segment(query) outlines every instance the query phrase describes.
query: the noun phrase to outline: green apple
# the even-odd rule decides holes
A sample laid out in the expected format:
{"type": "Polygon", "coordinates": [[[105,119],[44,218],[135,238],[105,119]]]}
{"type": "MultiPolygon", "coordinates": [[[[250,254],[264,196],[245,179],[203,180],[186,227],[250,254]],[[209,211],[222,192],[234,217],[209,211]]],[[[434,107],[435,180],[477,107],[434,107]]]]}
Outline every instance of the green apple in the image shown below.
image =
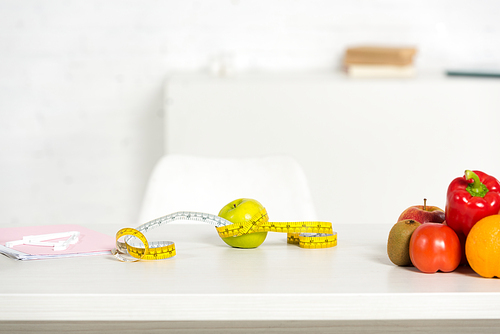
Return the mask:
{"type": "MultiPolygon", "coordinates": [[[[233,201],[224,206],[220,211],[218,215],[223,218],[233,223],[244,223],[249,221],[265,208],[260,203],[254,199],[242,198],[233,201]]],[[[267,237],[267,232],[257,232],[239,236],[222,238],[225,243],[236,248],[255,248],[261,245],[267,237]]]]}

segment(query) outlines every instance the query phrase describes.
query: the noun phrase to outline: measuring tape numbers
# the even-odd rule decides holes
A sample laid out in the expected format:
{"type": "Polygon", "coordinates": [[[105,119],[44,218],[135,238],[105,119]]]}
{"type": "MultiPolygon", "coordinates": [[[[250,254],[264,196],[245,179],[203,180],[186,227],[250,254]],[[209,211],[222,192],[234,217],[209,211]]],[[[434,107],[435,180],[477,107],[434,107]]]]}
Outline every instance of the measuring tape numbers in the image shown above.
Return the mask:
{"type": "Polygon", "coordinates": [[[132,262],[142,260],[155,260],[166,259],[176,255],[175,243],[168,241],[161,241],[149,242],[144,234],[156,228],[178,220],[197,221],[214,225],[221,238],[235,237],[258,232],[270,232],[287,233],[287,243],[296,244],[303,248],[313,249],[320,248],[329,248],[337,245],[337,232],[333,231],[332,223],[326,222],[313,221],[295,222],[269,222],[268,215],[264,208],[259,213],[246,222],[240,223],[233,223],[219,216],[205,213],[183,211],[174,213],[155,219],[136,228],[124,228],[119,230],[116,235],[116,247],[113,251],[113,255],[123,262],[132,262]]]}

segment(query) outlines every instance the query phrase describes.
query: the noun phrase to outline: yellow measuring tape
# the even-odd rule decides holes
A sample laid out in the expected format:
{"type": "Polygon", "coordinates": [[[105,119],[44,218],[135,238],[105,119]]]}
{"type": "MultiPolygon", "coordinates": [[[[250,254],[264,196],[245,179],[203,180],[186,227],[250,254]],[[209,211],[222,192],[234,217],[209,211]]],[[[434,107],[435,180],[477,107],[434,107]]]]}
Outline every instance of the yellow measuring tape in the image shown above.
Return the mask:
{"type": "Polygon", "coordinates": [[[132,228],[124,228],[119,230],[116,235],[116,248],[112,252],[120,261],[156,260],[169,258],[176,255],[175,244],[169,241],[149,242],[143,233],[175,220],[194,220],[209,223],[215,226],[218,233],[221,238],[235,237],[260,232],[272,232],[287,233],[287,243],[296,244],[303,248],[313,249],[333,247],[337,245],[337,234],[333,229],[332,224],[328,222],[313,221],[295,222],[269,222],[266,210],[262,209],[259,213],[246,222],[242,223],[232,223],[221,217],[205,213],[189,212],[179,212],[158,218],[140,226],[136,229],[132,228]]]}

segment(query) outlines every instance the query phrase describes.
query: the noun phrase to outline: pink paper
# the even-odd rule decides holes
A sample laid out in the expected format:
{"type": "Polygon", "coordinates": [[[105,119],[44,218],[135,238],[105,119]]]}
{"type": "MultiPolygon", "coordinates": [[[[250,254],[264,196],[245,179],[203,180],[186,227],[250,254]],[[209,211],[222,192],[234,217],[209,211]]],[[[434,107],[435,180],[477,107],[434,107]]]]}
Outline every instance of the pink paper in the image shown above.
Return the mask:
{"type": "MultiPolygon", "coordinates": [[[[25,236],[30,235],[37,235],[76,231],[80,231],[79,239],[77,243],[73,245],[69,245],[68,249],[55,251],[54,252],[53,247],[28,245],[20,245],[12,247],[12,249],[32,255],[53,255],[64,254],[87,253],[109,251],[115,247],[115,238],[107,235],[84,227],[79,225],[74,225],[69,224],[65,225],[54,225],[5,228],[0,228],[0,244],[5,246],[6,242],[20,240],[25,236]]],[[[65,240],[65,238],[53,240],[65,240]]]]}

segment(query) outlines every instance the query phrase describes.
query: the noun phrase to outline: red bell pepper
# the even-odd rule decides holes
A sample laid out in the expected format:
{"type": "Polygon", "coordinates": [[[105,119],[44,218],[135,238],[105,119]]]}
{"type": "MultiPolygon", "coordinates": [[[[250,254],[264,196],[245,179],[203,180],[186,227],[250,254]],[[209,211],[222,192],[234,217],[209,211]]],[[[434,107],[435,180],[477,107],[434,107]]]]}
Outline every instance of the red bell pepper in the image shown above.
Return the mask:
{"type": "Polygon", "coordinates": [[[459,177],[453,180],[448,187],[445,211],[446,224],[452,228],[457,234],[463,243],[474,224],[484,217],[500,213],[500,184],[497,179],[483,172],[466,170],[464,177],[459,177]]]}

